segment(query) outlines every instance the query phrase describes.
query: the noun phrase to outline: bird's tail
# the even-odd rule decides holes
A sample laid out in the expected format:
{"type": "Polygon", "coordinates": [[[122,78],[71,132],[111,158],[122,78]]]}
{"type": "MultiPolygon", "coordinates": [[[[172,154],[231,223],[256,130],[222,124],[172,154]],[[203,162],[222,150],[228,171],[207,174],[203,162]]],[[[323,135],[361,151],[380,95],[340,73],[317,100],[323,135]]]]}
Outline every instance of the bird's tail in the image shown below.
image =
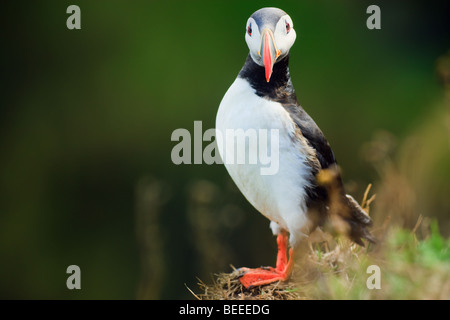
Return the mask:
{"type": "Polygon", "coordinates": [[[360,206],[353,197],[347,194],[345,197],[344,202],[347,202],[348,212],[343,212],[340,214],[343,220],[347,222],[349,226],[349,229],[347,233],[351,240],[362,246],[364,246],[362,239],[365,239],[374,244],[376,241],[372,234],[368,230],[373,224],[371,219],[367,213],[360,206]]]}
{"type": "Polygon", "coordinates": [[[338,232],[347,235],[351,240],[360,245],[364,246],[362,239],[365,239],[372,243],[377,242],[373,236],[369,231],[369,229],[372,225],[372,221],[368,214],[365,212],[353,197],[345,193],[342,182],[339,169],[336,165],[329,168],[321,170],[316,177],[319,185],[326,189],[329,201],[328,212],[332,227],[338,232]]]}

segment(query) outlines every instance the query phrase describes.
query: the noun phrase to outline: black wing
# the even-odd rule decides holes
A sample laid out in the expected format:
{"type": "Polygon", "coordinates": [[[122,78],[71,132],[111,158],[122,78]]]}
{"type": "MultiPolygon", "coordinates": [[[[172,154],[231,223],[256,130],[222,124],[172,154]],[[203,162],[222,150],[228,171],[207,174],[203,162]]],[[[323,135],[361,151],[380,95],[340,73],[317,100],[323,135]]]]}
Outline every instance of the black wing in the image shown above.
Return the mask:
{"type": "Polygon", "coordinates": [[[311,147],[313,147],[316,151],[317,157],[322,168],[325,169],[336,163],[335,157],[330,145],[326,139],[324,135],[320,129],[311,117],[298,105],[292,104],[284,105],[283,106],[289,113],[294,121],[301,131],[303,135],[307,140],[311,147]]]}
{"type": "MultiPolygon", "coordinates": [[[[324,186],[315,185],[312,190],[307,191],[310,198],[309,206],[315,206],[318,210],[322,209],[322,217],[314,217],[320,221],[326,214],[324,213],[329,211],[324,209],[322,200],[329,200],[334,199],[340,203],[337,207],[336,213],[349,225],[348,236],[353,241],[364,247],[361,237],[375,244],[375,239],[370,233],[367,228],[371,226],[372,222],[370,218],[353,198],[345,193],[340,174],[335,167],[330,169],[334,174],[334,178],[332,182],[324,186]],[[335,193],[336,197],[330,197],[331,193],[335,193]]],[[[321,130],[309,115],[299,106],[294,104],[284,105],[285,109],[289,112],[292,118],[301,131],[303,135],[307,140],[311,147],[315,148],[317,157],[321,165],[322,169],[326,169],[335,164],[336,160],[333,152],[329,144],[321,130]]]]}

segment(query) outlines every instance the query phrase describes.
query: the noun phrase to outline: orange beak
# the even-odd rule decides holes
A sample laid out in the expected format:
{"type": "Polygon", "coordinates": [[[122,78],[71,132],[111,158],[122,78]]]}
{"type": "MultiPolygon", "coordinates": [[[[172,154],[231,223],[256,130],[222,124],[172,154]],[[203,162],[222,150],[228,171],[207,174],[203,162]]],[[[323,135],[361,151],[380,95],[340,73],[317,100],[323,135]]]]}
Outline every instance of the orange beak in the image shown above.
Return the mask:
{"type": "Polygon", "coordinates": [[[272,31],[269,29],[265,29],[262,34],[261,45],[261,49],[259,52],[264,64],[266,81],[269,82],[273,71],[273,66],[276,60],[281,54],[280,50],[277,49],[272,31]],[[261,54],[262,51],[262,56],[261,54]]]}

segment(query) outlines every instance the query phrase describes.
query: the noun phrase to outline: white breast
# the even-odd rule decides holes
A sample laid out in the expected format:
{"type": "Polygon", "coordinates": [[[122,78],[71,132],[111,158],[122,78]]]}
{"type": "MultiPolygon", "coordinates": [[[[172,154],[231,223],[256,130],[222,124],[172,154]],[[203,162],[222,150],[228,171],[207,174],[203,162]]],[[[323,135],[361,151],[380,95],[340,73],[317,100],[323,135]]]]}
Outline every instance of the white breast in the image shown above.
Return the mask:
{"type": "MultiPolygon", "coordinates": [[[[257,96],[251,86],[245,79],[237,78],[225,95],[219,107],[216,119],[216,129],[223,138],[223,146],[218,138],[219,152],[230,175],[240,190],[250,203],[266,217],[291,233],[291,246],[296,236],[300,235],[307,222],[306,213],[305,192],[304,188],[310,181],[311,170],[306,161],[306,155],[300,143],[295,140],[294,131],[296,127],[289,114],[280,103],[257,96]],[[261,175],[262,163],[250,164],[248,160],[251,153],[256,154],[258,150],[248,145],[246,146],[247,160],[245,164],[229,163],[224,153],[231,144],[236,142],[226,138],[226,129],[257,130],[266,129],[268,133],[272,129],[278,130],[279,160],[278,171],[272,175],[261,175]]],[[[268,149],[270,150],[270,138],[268,149]]]]}

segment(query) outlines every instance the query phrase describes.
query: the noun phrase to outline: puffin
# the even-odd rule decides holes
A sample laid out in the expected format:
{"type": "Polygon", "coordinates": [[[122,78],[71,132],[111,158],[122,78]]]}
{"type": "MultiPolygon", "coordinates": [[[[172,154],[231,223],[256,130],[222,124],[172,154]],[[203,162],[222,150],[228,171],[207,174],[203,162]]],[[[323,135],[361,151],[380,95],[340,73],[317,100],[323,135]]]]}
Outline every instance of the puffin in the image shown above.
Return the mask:
{"type": "MultiPolygon", "coordinates": [[[[376,242],[369,230],[372,224],[371,219],[351,195],[346,194],[337,162],[330,145],[319,127],[298,102],[289,71],[290,50],[296,39],[293,21],[287,13],[279,8],[268,7],[257,10],[247,20],[245,31],[245,40],[249,49],[249,53],[242,68],[220,103],[216,117],[216,134],[223,139],[217,141],[219,154],[231,178],[248,201],[263,215],[270,220],[270,227],[277,240],[278,250],[275,267],[241,268],[240,282],[247,288],[288,280],[292,272],[297,250],[302,242],[318,227],[329,225],[332,220],[340,223],[331,223],[334,229],[344,233],[355,243],[364,246],[363,238],[370,242],[376,242]],[[263,160],[252,164],[247,161],[230,161],[226,156],[227,151],[236,147],[236,138],[225,132],[276,132],[276,142],[274,152],[279,160],[276,172],[272,174],[262,174],[263,160]]],[[[245,144],[246,159],[259,155],[259,148],[249,144],[245,144]]],[[[267,138],[263,140],[268,144],[274,142],[267,138]]]]}

